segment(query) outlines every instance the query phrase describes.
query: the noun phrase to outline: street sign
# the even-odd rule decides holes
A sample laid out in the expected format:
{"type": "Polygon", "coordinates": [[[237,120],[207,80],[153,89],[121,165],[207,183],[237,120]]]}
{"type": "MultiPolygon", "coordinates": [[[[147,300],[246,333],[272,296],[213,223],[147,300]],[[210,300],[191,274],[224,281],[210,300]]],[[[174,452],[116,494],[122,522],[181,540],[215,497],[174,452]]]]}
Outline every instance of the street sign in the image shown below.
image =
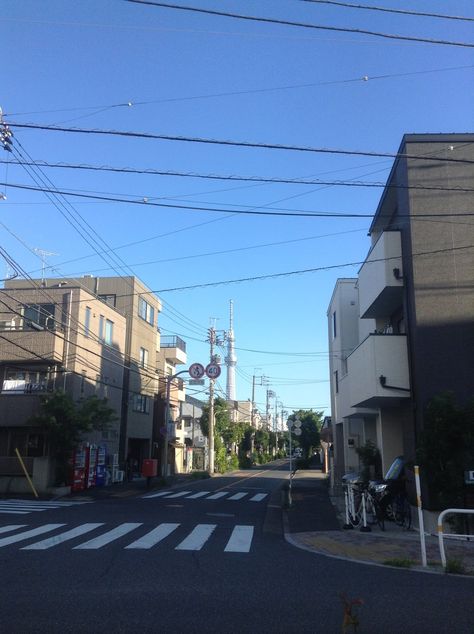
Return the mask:
{"type": "Polygon", "coordinates": [[[294,433],[296,436],[300,436],[302,434],[302,430],[299,428],[295,428],[294,433]]]}
{"type": "Polygon", "coordinates": [[[216,379],[220,376],[221,372],[221,368],[218,364],[214,363],[211,363],[206,366],[205,371],[206,375],[211,379],[216,379]]]}
{"type": "Polygon", "coordinates": [[[204,385],[205,383],[204,379],[190,379],[188,382],[189,385],[204,385]]]}
{"type": "Polygon", "coordinates": [[[205,369],[203,365],[199,363],[193,363],[189,368],[188,372],[193,379],[199,379],[203,377],[205,373],[205,369]]]}
{"type": "Polygon", "coordinates": [[[296,419],[293,423],[294,427],[296,428],[300,428],[302,424],[300,420],[298,419],[296,419]]]}

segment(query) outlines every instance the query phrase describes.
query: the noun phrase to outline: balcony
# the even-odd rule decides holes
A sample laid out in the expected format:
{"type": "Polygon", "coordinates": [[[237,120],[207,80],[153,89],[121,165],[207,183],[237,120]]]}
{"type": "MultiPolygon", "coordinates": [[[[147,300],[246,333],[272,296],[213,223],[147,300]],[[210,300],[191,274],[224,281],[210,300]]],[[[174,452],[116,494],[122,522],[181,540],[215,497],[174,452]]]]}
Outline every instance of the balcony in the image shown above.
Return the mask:
{"type": "Polygon", "coordinates": [[[186,363],[187,359],[186,348],[186,342],[179,337],[175,336],[162,336],[160,342],[160,350],[162,350],[167,361],[174,365],[186,363]]]}
{"type": "Polygon", "coordinates": [[[348,358],[348,371],[350,378],[350,403],[352,407],[364,407],[375,408],[391,406],[397,406],[402,399],[410,398],[410,393],[407,342],[406,335],[374,334],[368,336],[351,354],[348,358]]]}
{"type": "Polygon", "coordinates": [[[64,343],[64,337],[62,333],[47,330],[35,331],[9,330],[4,330],[2,333],[2,344],[0,347],[0,363],[11,362],[19,363],[19,362],[44,360],[49,363],[61,363],[63,359],[64,343]]]}
{"type": "Polygon", "coordinates": [[[403,301],[403,287],[401,249],[401,242],[400,231],[390,231],[382,233],[370,252],[359,273],[359,291],[360,313],[361,318],[383,318],[391,315],[403,301]]]}

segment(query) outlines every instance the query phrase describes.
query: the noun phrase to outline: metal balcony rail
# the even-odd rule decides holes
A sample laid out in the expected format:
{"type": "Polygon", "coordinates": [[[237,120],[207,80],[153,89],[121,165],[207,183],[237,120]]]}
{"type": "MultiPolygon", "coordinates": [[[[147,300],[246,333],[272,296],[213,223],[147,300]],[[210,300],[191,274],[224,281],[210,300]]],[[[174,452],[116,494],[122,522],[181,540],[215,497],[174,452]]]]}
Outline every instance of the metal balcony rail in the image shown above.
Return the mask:
{"type": "Polygon", "coordinates": [[[179,349],[183,352],[186,352],[186,342],[177,336],[162,336],[160,340],[160,348],[175,348],[179,349]]]}

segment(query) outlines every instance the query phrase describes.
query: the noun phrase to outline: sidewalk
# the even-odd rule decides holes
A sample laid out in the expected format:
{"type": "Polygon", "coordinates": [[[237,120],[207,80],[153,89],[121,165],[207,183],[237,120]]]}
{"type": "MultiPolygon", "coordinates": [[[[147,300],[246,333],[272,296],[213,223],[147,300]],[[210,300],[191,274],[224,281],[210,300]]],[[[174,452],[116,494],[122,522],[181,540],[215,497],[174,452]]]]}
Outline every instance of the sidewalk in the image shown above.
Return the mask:
{"type": "MultiPolygon", "coordinates": [[[[317,469],[297,471],[293,479],[292,492],[293,505],[285,511],[283,519],[286,540],[294,546],[327,556],[369,564],[390,566],[427,572],[444,572],[441,563],[438,536],[425,535],[428,566],[422,567],[420,539],[419,532],[412,529],[408,531],[390,522],[386,522],[386,531],[381,531],[377,525],[370,533],[362,532],[358,529],[344,530],[344,500],[340,496],[332,498],[329,495],[327,476],[317,469]]],[[[462,570],[464,574],[474,575],[474,541],[465,541],[445,539],[445,551],[447,561],[453,572],[462,570]]]]}

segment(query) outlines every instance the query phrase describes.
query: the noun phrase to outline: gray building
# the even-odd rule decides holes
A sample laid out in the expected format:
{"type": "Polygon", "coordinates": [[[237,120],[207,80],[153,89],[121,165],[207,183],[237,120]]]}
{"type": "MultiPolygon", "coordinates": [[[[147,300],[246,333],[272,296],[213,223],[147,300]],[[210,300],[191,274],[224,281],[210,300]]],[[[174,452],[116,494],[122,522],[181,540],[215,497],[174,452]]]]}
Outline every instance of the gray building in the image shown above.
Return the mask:
{"type": "Polygon", "coordinates": [[[409,134],[404,137],[369,230],[371,247],[357,278],[338,281],[328,311],[333,434],[335,454],[336,477],[350,469],[358,467],[355,448],[371,438],[380,450],[384,472],[396,455],[403,454],[409,460],[414,460],[419,435],[423,428],[423,413],[428,400],[446,390],[453,392],[461,405],[473,396],[474,302],[474,191],[474,134],[409,134]]]}

